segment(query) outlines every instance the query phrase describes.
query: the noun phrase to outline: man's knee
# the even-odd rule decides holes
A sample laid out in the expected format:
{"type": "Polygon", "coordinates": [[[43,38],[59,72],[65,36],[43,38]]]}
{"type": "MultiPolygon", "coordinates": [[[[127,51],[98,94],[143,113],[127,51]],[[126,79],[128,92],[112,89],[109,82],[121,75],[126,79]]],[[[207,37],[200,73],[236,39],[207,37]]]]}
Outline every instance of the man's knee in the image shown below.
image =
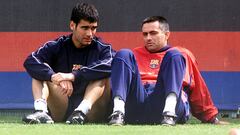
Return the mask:
{"type": "MultiPolygon", "coordinates": [[[[104,79],[93,82],[89,85],[91,85],[91,84],[95,86],[100,86],[101,88],[101,90],[98,90],[102,92],[97,92],[99,94],[98,97],[99,97],[95,103],[93,104],[105,105],[105,102],[109,102],[111,94],[110,85],[110,79],[108,78],[106,79],[104,79]]],[[[97,91],[94,91],[92,92],[96,92],[97,91]]]]}
{"type": "Polygon", "coordinates": [[[132,57],[133,56],[133,52],[129,49],[122,49],[120,50],[116,53],[115,58],[125,58],[132,57]]]}
{"type": "Polygon", "coordinates": [[[106,85],[108,79],[103,79],[99,80],[91,81],[88,85],[88,87],[96,87],[97,86],[102,87],[106,85]]]}

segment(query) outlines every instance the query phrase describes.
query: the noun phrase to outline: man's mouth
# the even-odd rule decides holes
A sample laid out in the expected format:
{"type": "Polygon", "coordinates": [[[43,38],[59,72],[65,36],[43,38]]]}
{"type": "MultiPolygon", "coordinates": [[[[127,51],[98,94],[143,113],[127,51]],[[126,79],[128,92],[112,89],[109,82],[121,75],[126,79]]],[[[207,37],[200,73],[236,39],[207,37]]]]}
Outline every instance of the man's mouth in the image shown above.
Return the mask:
{"type": "Polygon", "coordinates": [[[87,42],[91,42],[93,40],[90,38],[84,38],[84,41],[87,42]]]}
{"type": "Polygon", "coordinates": [[[154,43],[147,43],[147,47],[148,45],[149,47],[154,45],[152,44],[154,43]]]}

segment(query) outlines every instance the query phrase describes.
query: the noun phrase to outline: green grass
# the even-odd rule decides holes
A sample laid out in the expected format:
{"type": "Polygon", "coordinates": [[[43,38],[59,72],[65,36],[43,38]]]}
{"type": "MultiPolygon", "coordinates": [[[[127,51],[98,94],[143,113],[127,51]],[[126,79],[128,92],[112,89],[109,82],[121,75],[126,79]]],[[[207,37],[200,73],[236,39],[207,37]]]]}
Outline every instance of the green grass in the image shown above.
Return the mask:
{"type": "Polygon", "coordinates": [[[174,126],[175,127],[169,127],[158,125],[127,125],[120,127],[113,126],[109,126],[105,124],[94,124],[78,125],[54,124],[39,124],[33,125],[23,124],[21,121],[21,116],[13,116],[7,115],[9,116],[0,115],[0,134],[3,135],[60,135],[115,135],[170,135],[227,135],[231,128],[240,128],[240,119],[224,119],[224,120],[232,122],[228,125],[219,125],[203,124],[199,122],[199,121],[195,119],[191,119],[187,124],[174,126]]]}

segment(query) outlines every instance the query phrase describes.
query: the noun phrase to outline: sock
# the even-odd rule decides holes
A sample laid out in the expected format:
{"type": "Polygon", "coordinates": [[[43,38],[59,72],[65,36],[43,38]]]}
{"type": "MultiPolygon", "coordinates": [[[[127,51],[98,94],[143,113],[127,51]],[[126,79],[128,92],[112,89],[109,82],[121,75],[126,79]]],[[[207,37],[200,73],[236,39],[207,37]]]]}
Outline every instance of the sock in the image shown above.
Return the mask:
{"type": "Polygon", "coordinates": [[[76,111],[82,111],[85,115],[91,110],[92,104],[89,102],[91,101],[89,101],[85,99],[84,99],[75,110],[76,111]]]}
{"type": "Polygon", "coordinates": [[[123,112],[121,113],[125,114],[125,103],[119,96],[115,96],[117,97],[114,97],[114,103],[113,112],[118,111],[123,112]]]}
{"type": "Polygon", "coordinates": [[[39,98],[41,99],[36,99],[34,102],[34,109],[37,110],[41,110],[47,113],[48,113],[47,104],[47,103],[45,99],[39,98]]]}
{"type": "Polygon", "coordinates": [[[166,97],[165,106],[163,112],[163,113],[166,112],[170,112],[174,114],[176,114],[175,111],[176,106],[177,102],[177,97],[175,93],[171,93],[166,97]]]}

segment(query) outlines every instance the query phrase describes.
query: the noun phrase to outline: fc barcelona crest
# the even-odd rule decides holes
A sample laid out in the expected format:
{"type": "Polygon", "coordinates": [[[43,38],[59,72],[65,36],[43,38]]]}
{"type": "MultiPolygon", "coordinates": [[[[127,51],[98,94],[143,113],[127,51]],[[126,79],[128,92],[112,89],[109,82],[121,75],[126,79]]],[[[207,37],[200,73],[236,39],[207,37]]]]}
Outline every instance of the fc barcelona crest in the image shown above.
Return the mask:
{"type": "Polygon", "coordinates": [[[150,68],[158,68],[159,64],[159,60],[157,59],[152,59],[150,62],[150,68]]]}

